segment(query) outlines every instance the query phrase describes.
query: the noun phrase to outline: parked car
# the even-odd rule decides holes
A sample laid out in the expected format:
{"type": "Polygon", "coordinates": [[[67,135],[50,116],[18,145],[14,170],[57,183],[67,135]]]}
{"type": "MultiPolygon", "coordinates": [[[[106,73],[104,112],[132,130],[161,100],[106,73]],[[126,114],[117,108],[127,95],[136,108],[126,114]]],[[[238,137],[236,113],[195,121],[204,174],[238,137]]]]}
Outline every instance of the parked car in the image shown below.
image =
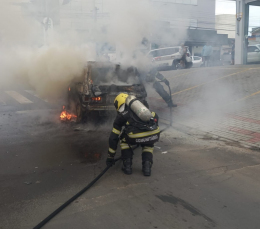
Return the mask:
{"type": "MultiPolygon", "coordinates": [[[[253,63],[260,62],[260,44],[255,44],[257,45],[249,45],[247,51],[247,63],[253,63]]],[[[222,54],[221,59],[223,65],[230,64],[231,62],[231,52],[227,52],[222,54]]]]}
{"type": "Polygon", "coordinates": [[[135,68],[134,67],[130,67],[122,69],[120,65],[113,64],[108,62],[88,62],[85,67],[84,71],[81,76],[74,78],[68,88],[68,103],[65,109],[77,116],[76,121],[79,122],[85,117],[90,116],[90,117],[109,116],[117,114],[113,103],[116,96],[120,93],[126,93],[135,96],[147,106],[148,106],[146,99],[147,95],[144,85],[142,84],[135,68]]]}
{"type": "MultiPolygon", "coordinates": [[[[148,54],[147,53],[148,58],[150,58],[152,62],[157,68],[170,67],[176,68],[176,63],[173,61],[181,58],[181,55],[179,51],[181,48],[181,46],[174,46],[176,47],[172,47],[162,48],[158,49],[150,50],[148,54]]],[[[190,57],[191,55],[187,46],[184,46],[187,48],[188,62],[190,62],[192,61],[190,57]]]]}
{"type": "Polygon", "coordinates": [[[247,51],[248,51],[247,56],[247,62],[250,63],[260,62],[260,44],[255,44],[257,45],[249,45],[247,51]]]}
{"type": "Polygon", "coordinates": [[[192,61],[193,63],[193,67],[201,67],[202,63],[203,65],[202,57],[196,56],[191,56],[192,61]]]}

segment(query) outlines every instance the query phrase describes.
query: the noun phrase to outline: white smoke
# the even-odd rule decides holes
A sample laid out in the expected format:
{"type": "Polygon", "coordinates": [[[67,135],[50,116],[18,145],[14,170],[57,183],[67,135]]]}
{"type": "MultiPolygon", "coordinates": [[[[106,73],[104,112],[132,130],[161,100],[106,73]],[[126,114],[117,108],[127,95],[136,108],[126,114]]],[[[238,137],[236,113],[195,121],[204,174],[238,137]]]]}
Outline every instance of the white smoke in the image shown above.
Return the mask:
{"type": "MultiPolygon", "coordinates": [[[[148,50],[140,51],[140,49],[150,48],[142,44],[143,39],[152,39],[157,33],[162,35],[162,42],[168,43],[171,39],[160,27],[154,26],[158,13],[148,0],[139,1],[135,0],[130,2],[126,0],[108,0],[104,2],[110,16],[106,25],[106,33],[102,29],[105,25],[88,20],[89,28],[88,32],[80,32],[71,28],[65,30],[58,26],[51,29],[44,33],[42,21],[32,16],[20,6],[21,1],[15,0],[11,1],[5,0],[0,0],[1,4],[0,13],[0,36],[1,40],[0,49],[0,81],[1,85],[14,82],[20,80],[27,82],[41,95],[58,95],[73,77],[81,75],[85,63],[89,60],[97,59],[96,52],[96,43],[108,43],[114,45],[117,49],[117,62],[124,66],[135,66],[139,68],[144,68],[149,64],[149,60],[145,56],[148,50]]],[[[82,0],[82,3],[88,3],[87,6],[91,6],[92,1],[82,0]]],[[[67,7],[61,5],[57,12],[61,11],[67,7]]],[[[72,15],[68,14],[68,19],[72,15]]]]}

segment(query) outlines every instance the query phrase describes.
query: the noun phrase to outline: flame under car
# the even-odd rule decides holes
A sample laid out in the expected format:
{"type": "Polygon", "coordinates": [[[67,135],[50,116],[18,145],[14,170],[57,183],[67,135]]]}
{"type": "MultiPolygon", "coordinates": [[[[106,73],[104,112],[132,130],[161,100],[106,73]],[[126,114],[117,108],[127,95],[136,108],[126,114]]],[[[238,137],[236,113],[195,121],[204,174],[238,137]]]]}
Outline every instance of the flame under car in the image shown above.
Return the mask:
{"type": "Polygon", "coordinates": [[[147,106],[148,106],[146,99],[147,95],[145,88],[141,81],[135,68],[131,67],[123,69],[119,65],[115,65],[108,62],[88,62],[81,77],[75,78],[70,84],[68,88],[68,101],[67,110],[76,116],[76,121],[80,122],[84,119],[89,117],[112,116],[116,115],[114,104],[115,97],[120,93],[127,93],[135,96],[147,106]]]}

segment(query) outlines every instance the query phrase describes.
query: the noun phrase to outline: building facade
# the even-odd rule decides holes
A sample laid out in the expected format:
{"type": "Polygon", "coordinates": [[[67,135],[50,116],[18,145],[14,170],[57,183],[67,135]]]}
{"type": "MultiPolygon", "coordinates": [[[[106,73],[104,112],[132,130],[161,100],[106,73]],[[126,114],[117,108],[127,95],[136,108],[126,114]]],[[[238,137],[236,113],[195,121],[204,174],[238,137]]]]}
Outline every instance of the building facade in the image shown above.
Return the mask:
{"type": "MultiPolygon", "coordinates": [[[[158,21],[168,23],[171,28],[177,28],[181,26],[188,28],[215,29],[215,1],[211,0],[150,0],[149,2],[156,12],[158,21]]],[[[91,23],[91,20],[96,20],[97,23],[103,24],[107,24],[109,23],[111,4],[112,0],[108,1],[100,0],[89,1],[79,0],[67,0],[66,4],[62,4],[60,8],[60,17],[61,23],[64,28],[72,27],[73,29],[77,28],[82,29],[86,28],[88,23],[91,23]],[[82,25],[82,21],[84,21],[86,25],[82,25]]]]}
{"type": "Polygon", "coordinates": [[[189,48],[193,56],[194,55],[200,55],[203,47],[207,42],[211,43],[214,49],[214,53],[216,53],[216,59],[219,59],[221,47],[223,45],[227,45],[228,43],[227,34],[217,34],[215,27],[215,1],[211,0],[151,0],[151,2],[157,10],[158,13],[162,22],[168,23],[168,27],[170,27],[173,39],[173,45],[178,45],[181,43],[185,43],[189,48]],[[178,36],[178,33],[183,34],[183,36],[178,36]]]}
{"type": "Polygon", "coordinates": [[[236,21],[236,16],[232,14],[223,14],[219,15],[216,15],[216,19],[215,28],[216,29],[218,34],[227,34],[229,39],[235,39],[236,21]]]}
{"type": "Polygon", "coordinates": [[[151,0],[151,4],[157,9],[161,21],[165,21],[169,22],[171,27],[174,28],[181,26],[188,28],[209,29],[215,29],[215,1],[209,0],[151,0]]]}
{"type": "MultiPolygon", "coordinates": [[[[154,26],[154,32],[150,33],[145,38],[148,42],[151,49],[160,47],[175,46],[184,43],[189,46],[190,50],[193,54],[198,54],[206,42],[211,42],[213,46],[218,47],[227,43],[227,35],[223,34],[218,35],[215,28],[215,0],[148,0],[149,7],[146,10],[152,9],[154,16],[151,22],[154,26]]],[[[42,18],[51,17],[54,29],[63,30],[63,31],[70,30],[78,31],[84,37],[91,38],[91,35],[95,33],[95,29],[106,31],[109,27],[110,22],[114,17],[111,5],[117,8],[116,0],[94,0],[90,1],[82,0],[35,0],[31,1],[38,7],[38,13],[42,18]]],[[[129,6],[133,7],[136,2],[129,2],[129,6]]],[[[148,12],[144,12],[144,16],[148,12]]],[[[98,36],[92,36],[96,38],[98,36]]]]}
{"type": "Polygon", "coordinates": [[[255,27],[257,28],[253,28],[251,32],[251,36],[248,36],[248,43],[253,45],[254,44],[260,44],[260,27],[255,27]]]}

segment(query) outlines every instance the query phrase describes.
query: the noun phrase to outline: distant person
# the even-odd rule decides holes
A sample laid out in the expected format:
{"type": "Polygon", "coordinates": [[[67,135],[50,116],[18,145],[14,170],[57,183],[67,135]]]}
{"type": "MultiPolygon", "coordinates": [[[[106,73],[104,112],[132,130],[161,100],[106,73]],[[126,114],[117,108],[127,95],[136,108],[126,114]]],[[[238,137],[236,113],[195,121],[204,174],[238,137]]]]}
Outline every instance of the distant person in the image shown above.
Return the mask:
{"type": "Polygon", "coordinates": [[[207,42],[205,46],[204,46],[202,50],[201,55],[203,59],[203,66],[205,67],[209,66],[210,57],[212,54],[212,46],[207,42]]]}
{"type": "Polygon", "coordinates": [[[181,44],[181,47],[179,51],[181,55],[181,57],[180,62],[183,68],[185,68],[186,64],[186,60],[187,48],[183,45],[185,44],[181,44]]]}
{"type": "Polygon", "coordinates": [[[235,51],[235,43],[236,42],[232,41],[231,52],[231,65],[234,65],[234,61],[235,51]]]}

